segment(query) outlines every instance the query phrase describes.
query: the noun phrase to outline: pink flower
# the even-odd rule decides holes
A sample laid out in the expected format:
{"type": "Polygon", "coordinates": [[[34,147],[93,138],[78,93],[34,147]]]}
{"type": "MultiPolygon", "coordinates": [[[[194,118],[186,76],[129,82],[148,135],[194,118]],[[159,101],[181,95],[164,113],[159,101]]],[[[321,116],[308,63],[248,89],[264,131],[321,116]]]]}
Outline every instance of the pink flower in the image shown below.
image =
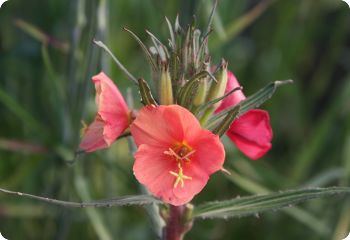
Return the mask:
{"type": "Polygon", "coordinates": [[[138,116],[131,126],[131,131],[138,149],[135,155],[135,161],[133,169],[135,175],[138,181],[146,186],[151,193],[166,202],[176,206],[184,204],[190,201],[198,193],[204,188],[211,174],[221,169],[224,162],[225,155],[224,148],[218,136],[205,129],[201,128],[200,124],[193,114],[186,109],[178,105],[170,105],[166,106],[147,106],[141,109],[138,116]]]}
{"type": "Polygon", "coordinates": [[[111,79],[105,74],[102,72],[92,78],[95,85],[96,93],[96,103],[98,110],[95,119],[84,131],[82,140],[79,147],[86,152],[91,152],[108,147],[128,128],[130,120],[128,108],[123,97],[118,89],[111,79]]]}
{"type": "MultiPolygon", "coordinates": [[[[271,143],[273,133],[270,124],[270,118],[268,112],[263,110],[258,109],[254,109],[247,112],[234,121],[231,125],[229,129],[226,134],[241,151],[251,159],[256,160],[260,158],[267,153],[272,146],[271,143]]],[[[219,112],[227,108],[235,105],[246,98],[242,91],[240,90],[235,92],[223,100],[216,112],[219,112]]],[[[233,73],[229,71],[228,74],[228,80],[225,92],[226,93],[240,86],[240,85],[233,73]]]]}

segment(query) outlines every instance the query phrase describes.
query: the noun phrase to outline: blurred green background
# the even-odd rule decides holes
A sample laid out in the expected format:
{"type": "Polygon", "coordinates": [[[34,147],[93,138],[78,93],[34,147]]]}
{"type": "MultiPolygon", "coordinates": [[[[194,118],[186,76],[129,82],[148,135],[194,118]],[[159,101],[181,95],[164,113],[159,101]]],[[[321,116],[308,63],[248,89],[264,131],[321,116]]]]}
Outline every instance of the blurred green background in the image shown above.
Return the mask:
{"type": "MultiPolygon", "coordinates": [[[[121,28],[126,26],[135,32],[145,43],[151,43],[143,30],[148,29],[166,42],[168,34],[164,15],[173,21],[178,13],[183,27],[196,15],[200,26],[205,27],[213,2],[208,0],[161,1],[157,0],[38,0],[28,1],[8,0],[0,10],[0,187],[65,200],[85,201],[140,193],[140,188],[132,173],[133,157],[127,152],[127,140],[118,141],[109,149],[86,155],[80,155],[73,164],[74,152],[79,142],[79,131],[82,119],[90,122],[95,115],[94,91],[90,78],[102,70],[108,73],[126,96],[137,95],[137,90],[113,63],[110,57],[91,43],[93,39],[102,40],[135,76],[150,79],[150,71],[142,51],[134,40],[121,28]]],[[[309,186],[349,186],[350,164],[350,8],[340,0],[220,0],[215,17],[210,44],[214,63],[222,57],[228,60],[230,69],[234,72],[244,87],[246,95],[250,95],[271,81],[293,79],[295,83],[282,88],[262,107],[270,112],[274,135],[272,150],[258,162],[246,158],[225,138],[227,157],[225,165],[233,174],[228,176],[218,173],[212,177],[204,191],[194,199],[194,203],[231,198],[237,196],[309,186]]],[[[155,239],[149,218],[142,207],[99,209],[67,209],[16,197],[0,194],[0,232],[9,239],[155,239]]],[[[310,239],[342,239],[350,229],[350,198],[337,197],[311,201],[297,207],[243,219],[197,221],[186,239],[310,239]]]]}

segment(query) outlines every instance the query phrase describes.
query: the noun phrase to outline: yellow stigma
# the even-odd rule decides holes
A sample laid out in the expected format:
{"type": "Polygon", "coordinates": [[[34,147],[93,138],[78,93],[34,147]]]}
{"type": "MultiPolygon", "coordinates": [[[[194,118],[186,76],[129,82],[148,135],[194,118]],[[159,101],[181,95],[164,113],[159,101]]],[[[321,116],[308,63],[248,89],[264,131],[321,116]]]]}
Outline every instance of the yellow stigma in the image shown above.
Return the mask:
{"type": "Polygon", "coordinates": [[[184,186],[184,180],[192,180],[192,177],[187,176],[183,174],[183,170],[180,164],[178,165],[179,171],[178,173],[171,171],[169,173],[174,176],[176,177],[175,183],[174,184],[174,188],[176,188],[180,182],[182,189],[184,186]]]}
{"type": "Polygon", "coordinates": [[[164,151],[164,154],[170,156],[172,160],[176,160],[178,168],[178,172],[170,171],[169,172],[172,176],[176,177],[173,188],[174,187],[175,189],[180,183],[182,188],[183,188],[185,183],[185,180],[192,180],[192,177],[187,176],[183,174],[183,167],[182,169],[183,164],[190,165],[192,155],[196,152],[189,146],[188,146],[186,142],[176,143],[172,148],[171,146],[168,150],[164,151]]]}

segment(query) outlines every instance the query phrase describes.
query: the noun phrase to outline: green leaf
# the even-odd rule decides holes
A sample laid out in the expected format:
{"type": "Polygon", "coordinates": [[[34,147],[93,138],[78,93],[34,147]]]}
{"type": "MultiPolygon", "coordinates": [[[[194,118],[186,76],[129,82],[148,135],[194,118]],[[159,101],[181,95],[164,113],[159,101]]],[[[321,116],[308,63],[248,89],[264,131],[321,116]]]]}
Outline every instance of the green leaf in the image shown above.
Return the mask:
{"type": "MultiPolygon", "coordinates": [[[[295,207],[291,208],[285,208],[281,210],[291,217],[303,224],[309,228],[317,234],[321,236],[324,236],[328,234],[332,231],[329,225],[325,224],[322,220],[318,218],[313,214],[308,211],[303,209],[300,207],[295,207]]],[[[230,175],[224,175],[232,182],[239,187],[250,193],[255,194],[267,194],[273,192],[265,186],[263,186],[259,183],[255,181],[250,177],[244,176],[241,174],[230,168],[226,168],[230,175]]],[[[261,177],[266,179],[266,176],[261,175],[257,171],[259,170],[250,168],[251,166],[245,164],[241,165],[245,161],[236,161],[240,163],[234,165],[238,168],[236,170],[249,169],[248,171],[254,171],[257,178],[261,177]]],[[[279,177],[272,177],[277,181],[279,181],[279,185],[283,185],[279,177]]],[[[269,170],[266,174],[275,175],[277,174],[269,170]]],[[[268,170],[265,167],[264,170],[268,170]]]]}
{"type": "Polygon", "coordinates": [[[150,31],[146,30],[146,33],[150,36],[155,48],[156,48],[160,58],[161,58],[163,62],[166,62],[167,59],[169,59],[169,53],[165,45],[153,34],[150,31]]]}
{"type": "Polygon", "coordinates": [[[350,194],[350,188],[346,187],[330,187],[328,188],[317,188],[293,190],[263,195],[252,196],[237,198],[231,200],[212,202],[203,204],[195,208],[193,217],[198,218],[223,218],[249,216],[253,216],[265,211],[275,211],[285,207],[290,207],[295,204],[303,202],[307,200],[329,196],[336,194],[350,194]]]}
{"type": "Polygon", "coordinates": [[[129,33],[131,34],[131,35],[137,42],[141,47],[145,54],[149,62],[152,67],[153,71],[157,72],[158,71],[158,67],[157,67],[155,62],[151,54],[148,49],[143,43],[137,35],[130,30],[125,27],[123,29],[129,33]]]}
{"type": "Polygon", "coordinates": [[[65,201],[33,195],[25,193],[11,191],[4,189],[0,188],[0,192],[7,194],[14,195],[21,197],[34,199],[51,204],[67,207],[77,208],[90,207],[100,208],[107,207],[118,207],[123,206],[140,205],[155,204],[159,204],[163,202],[149,195],[144,195],[124,196],[110,199],[102,200],[87,202],[77,202],[65,201]]]}
{"type": "Polygon", "coordinates": [[[69,45],[67,43],[63,42],[60,41],[47,34],[34,25],[21,19],[17,19],[13,22],[18,28],[22,30],[30,36],[40,42],[44,45],[50,45],[55,48],[60,50],[64,53],[68,53],[69,49],[69,45]]]}
{"type": "Polygon", "coordinates": [[[141,101],[145,106],[148,105],[158,105],[154,99],[151,92],[150,88],[147,83],[144,79],[140,78],[138,81],[140,96],[141,94],[141,101]]]}
{"type": "MultiPolygon", "coordinates": [[[[246,112],[250,110],[258,107],[264,103],[266,101],[271,98],[274,93],[278,87],[287,84],[293,83],[293,81],[291,80],[287,80],[283,81],[278,81],[272,82],[257,92],[239,103],[240,107],[240,112],[239,110],[238,116],[240,116],[246,112]]],[[[227,115],[230,111],[234,109],[237,105],[235,105],[215,115],[208,121],[208,125],[212,125],[220,119],[227,115]]]]}
{"type": "Polygon", "coordinates": [[[121,71],[132,81],[137,84],[138,82],[136,78],[126,69],[116,57],[103,42],[94,40],[93,42],[98,46],[100,47],[110,55],[121,71]]]}
{"type": "Polygon", "coordinates": [[[224,99],[229,96],[236,91],[242,90],[242,87],[238,87],[236,88],[235,88],[227,93],[221,97],[219,97],[210,101],[206,102],[199,106],[195,113],[196,114],[200,115],[200,113],[204,111],[208,108],[212,106],[218,102],[224,99]]]}
{"type": "Polygon", "coordinates": [[[236,119],[239,113],[240,109],[240,105],[237,105],[237,107],[230,111],[226,116],[220,123],[212,132],[217,135],[221,137],[229,128],[230,127],[232,122],[236,119]]]}
{"type": "Polygon", "coordinates": [[[175,27],[174,25],[175,31],[175,33],[180,34],[184,31],[183,30],[180,24],[179,19],[179,14],[177,14],[175,21],[175,27]]]}
{"type": "Polygon", "coordinates": [[[217,8],[218,0],[215,0],[214,4],[212,9],[208,20],[207,27],[206,31],[204,35],[206,35],[211,31],[212,25],[213,20],[216,8],[217,8]]]}
{"type": "Polygon", "coordinates": [[[171,47],[174,53],[176,50],[176,42],[174,32],[171,24],[167,17],[165,17],[166,21],[168,25],[169,30],[171,39],[170,41],[171,45],[171,47]]]}

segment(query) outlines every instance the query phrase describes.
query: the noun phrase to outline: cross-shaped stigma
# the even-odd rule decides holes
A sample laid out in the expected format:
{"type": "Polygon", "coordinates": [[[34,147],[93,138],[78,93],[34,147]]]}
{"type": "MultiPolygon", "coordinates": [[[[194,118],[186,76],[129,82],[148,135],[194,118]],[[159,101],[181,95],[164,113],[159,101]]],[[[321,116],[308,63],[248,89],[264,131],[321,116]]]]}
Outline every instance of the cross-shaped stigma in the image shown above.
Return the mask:
{"type": "Polygon", "coordinates": [[[180,165],[179,163],[179,171],[178,173],[171,171],[169,173],[177,178],[176,179],[176,180],[174,184],[174,187],[175,189],[180,182],[182,188],[183,186],[184,188],[184,180],[192,180],[192,177],[187,176],[183,174],[183,170],[181,166],[180,165]]]}

